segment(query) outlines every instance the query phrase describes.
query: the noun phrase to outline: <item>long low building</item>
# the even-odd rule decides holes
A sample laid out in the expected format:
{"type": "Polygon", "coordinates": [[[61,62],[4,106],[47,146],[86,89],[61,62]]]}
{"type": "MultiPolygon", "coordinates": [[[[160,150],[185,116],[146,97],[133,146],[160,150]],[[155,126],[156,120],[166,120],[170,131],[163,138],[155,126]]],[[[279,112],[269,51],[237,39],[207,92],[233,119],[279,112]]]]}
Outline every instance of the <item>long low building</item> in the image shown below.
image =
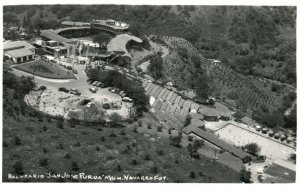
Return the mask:
{"type": "Polygon", "coordinates": [[[3,47],[4,55],[7,58],[12,62],[16,63],[20,63],[33,60],[34,58],[35,51],[35,47],[27,42],[25,41],[15,41],[11,42],[5,42],[3,47]]]}
{"type": "Polygon", "coordinates": [[[207,132],[206,131],[199,128],[189,128],[185,127],[187,128],[182,129],[184,133],[188,134],[192,134],[191,133],[196,135],[207,141],[220,148],[223,149],[228,152],[243,160],[244,159],[248,156],[250,156],[249,154],[238,148],[220,139],[214,135],[207,132]]]}

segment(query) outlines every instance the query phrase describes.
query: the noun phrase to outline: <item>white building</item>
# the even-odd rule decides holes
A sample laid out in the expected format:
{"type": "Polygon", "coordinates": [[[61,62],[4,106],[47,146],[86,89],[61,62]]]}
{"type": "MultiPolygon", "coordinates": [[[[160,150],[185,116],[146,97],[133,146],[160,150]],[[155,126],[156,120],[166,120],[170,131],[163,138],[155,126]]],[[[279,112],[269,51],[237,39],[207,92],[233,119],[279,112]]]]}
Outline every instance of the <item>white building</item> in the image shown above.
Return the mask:
{"type": "Polygon", "coordinates": [[[4,55],[9,58],[9,60],[15,63],[20,63],[33,60],[34,58],[35,50],[36,48],[30,44],[25,41],[15,41],[11,42],[5,42],[4,45],[3,49],[4,51],[4,55]]]}

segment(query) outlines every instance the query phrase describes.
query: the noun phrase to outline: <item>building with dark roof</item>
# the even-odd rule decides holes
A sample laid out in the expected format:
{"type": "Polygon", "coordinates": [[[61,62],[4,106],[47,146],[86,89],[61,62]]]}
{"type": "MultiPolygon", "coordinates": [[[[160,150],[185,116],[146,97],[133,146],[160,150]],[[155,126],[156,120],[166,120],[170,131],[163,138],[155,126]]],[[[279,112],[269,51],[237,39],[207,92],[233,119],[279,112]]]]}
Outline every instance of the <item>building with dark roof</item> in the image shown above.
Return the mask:
{"type": "Polygon", "coordinates": [[[214,109],[206,107],[204,108],[199,109],[199,111],[198,112],[202,114],[204,116],[204,120],[209,121],[218,121],[218,119],[220,115],[220,113],[214,109]]]}
{"type": "Polygon", "coordinates": [[[220,139],[216,136],[212,134],[207,132],[204,130],[200,128],[187,128],[188,126],[187,127],[182,129],[183,132],[187,134],[194,134],[209,142],[218,147],[234,155],[242,160],[243,160],[248,157],[250,157],[250,155],[242,150],[220,139]]]}

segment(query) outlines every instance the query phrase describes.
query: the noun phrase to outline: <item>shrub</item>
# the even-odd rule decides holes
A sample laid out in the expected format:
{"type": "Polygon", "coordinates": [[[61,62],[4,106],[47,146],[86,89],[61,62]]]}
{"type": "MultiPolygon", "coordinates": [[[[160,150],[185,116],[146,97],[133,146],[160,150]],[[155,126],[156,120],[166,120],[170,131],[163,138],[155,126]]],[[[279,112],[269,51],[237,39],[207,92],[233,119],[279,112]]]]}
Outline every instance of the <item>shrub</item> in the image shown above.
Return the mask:
{"type": "Polygon", "coordinates": [[[188,136],[188,141],[192,142],[193,140],[193,136],[188,136]]]}
{"type": "Polygon", "coordinates": [[[100,151],[100,147],[98,145],[96,148],[97,151],[100,151]]]}
{"type": "Polygon", "coordinates": [[[119,164],[117,167],[117,171],[121,172],[122,170],[121,166],[119,164]]]}
{"type": "Polygon", "coordinates": [[[136,159],[134,159],[133,161],[132,159],[132,164],[135,165],[139,164],[138,163],[136,159]]]}
{"type": "Polygon", "coordinates": [[[255,156],[257,156],[261,149],[261,147],[256,143],[249,143],[242,147],[242,149],[244,149],[251,154],[255,156]]]}
{"type": "Polygon", "coordinates": [[[80,169],[77,164],[77,163],[73,161],[72,164],[72,170],[75,171],[79,171],[80,169]]]}
{"type": "Polygon", "coordinates": [[[151,172],[153,173],[157,173],[158,172],[158,168],[155,166],[151,168],[151,172]]]}
{"type": "Polygon", "coordinates": [[[121,130],[120,134],[122,135],[126,135],[126,132],[123,130],[121,130]]]}
{"type": "Polygon", "coordinates": [[[248,171],[244,168],[243,168],[240,173],[240,180],[245,183],[251,183],[252,182],[251,179],[251,171],[248,171]]]}
{"type": "Polygon", "coordinates": [[[14,141],[16,146],[17,145],[21,145],[21,141],[19,137],[15,136],[14,141]]]}
{"type": "Polygon", "coordinates": [[[161,150],[159,150],[158,153],[158,155],[162,155],[161,156],[165,153],[161,150]]]}
{"type": "Polygon", "coordinates": [[[47,131],[48,129],[48,127],[44,125],[42,128],[43,131],[47,131]]]}
{"type": "Polygon", "coordinates": [[[194,171],[191,171],[190,173],[190,177],[193,178],[197,177],[196,176],[194,171]]]}
{"type": "Polygon", "coordinates": [[[23,166],[22,162],[20,161],[16,162],[13,166],[14,170],[14,172],[19,175],[24,175],[23,166]]]}
{"type": "Polygon", "coordinates": [[[39,165],[43,167],[48,165],[48,159],[44,158],[46,159],[43,159],[39,161],[39,165]]]}
{"type": "Polygon", "coordinates": [[[148,154],[145,156],[145,160],[150,160],[150,156],[148,154]]]}
{"type": "Polygon", "coordinates": [[[157,127],[157,131],[160,132],[162,132],[162,128],[163,128],[161,125],[157,127]]]}
{"type": "Polygon", "coordinates": [[[71,156],[70,153],[66,153],[64,157],[64,158],[68,159],[72,157],[71,156]]]}

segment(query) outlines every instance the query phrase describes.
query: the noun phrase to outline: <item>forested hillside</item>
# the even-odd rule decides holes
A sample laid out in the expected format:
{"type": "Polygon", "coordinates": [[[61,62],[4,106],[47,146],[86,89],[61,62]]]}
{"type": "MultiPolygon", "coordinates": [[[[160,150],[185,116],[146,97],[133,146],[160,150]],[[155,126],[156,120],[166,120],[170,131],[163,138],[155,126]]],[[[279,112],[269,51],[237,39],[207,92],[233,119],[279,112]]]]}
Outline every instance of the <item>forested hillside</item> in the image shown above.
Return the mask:
{"type": "MultiPolygon", "coordinates": [[[[8,6],[4,7],[4,25],[20,25],[26,28],[39,30],[59,27],[60,23],[65,20],[89,22],[94,19],[113,19],[130,23],[130,32],[138,36],[146,35],[151,36],[158,36],[153,40],[167,46],[170,50],[169,55],[164,58],[163,65],[156,63],[159,68],[151,66],[151,71],[156,74],[157,78],[172,78],[177,87],[184,89],[191,88],[195,89],[198,96],[207,97],[207,93],[217,97],[229,99],[236,101],[239,109],[246,111],[250,108],[254,119],[270,126],[283,126],[283,114],[296,98],[294,91],[289,94],[289,90],[284,84],[279,84],[273,80],[296,86],[296,7],[234,6],[150,6],[84,5],[44,5],[40,6],[8,6]],[[210,59],[216,59],[221,61],[221,65],[212,64],[210,59]],[[271,79],[265,82],[258,80],[262,78],[271,79]],[[160,72],[155,72],[158,68],[160,72]]],[[[292,125],[288,126],[295,128],[296,124],[294,119],[292,125]]]]}
{"type": "Polygon", "coordinates": [[[131,25],[131,32],[137,35],[147,34],[182,37],[191,42],[199,51],[204,57],[218,59],[229,66],[234,70],[243,74],[263,77],[276,80],[294,85],[296,84],[296,31],[295,33],[296,7],[260,7],[202,6],[126,6],[106,5],[86,6],[72,5],[55,5],[49,6],[45,5],[43,6],[29,6],[25,8],[22,6],[8,6],[4,7],[4,24],[11,23],[18,23],[27,27],[39,29],[56,28],[62,20],[83,21],[89,21],[93,19],[114,19],[127,22],[131,25]]]}

